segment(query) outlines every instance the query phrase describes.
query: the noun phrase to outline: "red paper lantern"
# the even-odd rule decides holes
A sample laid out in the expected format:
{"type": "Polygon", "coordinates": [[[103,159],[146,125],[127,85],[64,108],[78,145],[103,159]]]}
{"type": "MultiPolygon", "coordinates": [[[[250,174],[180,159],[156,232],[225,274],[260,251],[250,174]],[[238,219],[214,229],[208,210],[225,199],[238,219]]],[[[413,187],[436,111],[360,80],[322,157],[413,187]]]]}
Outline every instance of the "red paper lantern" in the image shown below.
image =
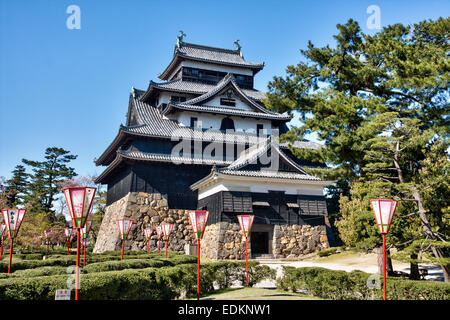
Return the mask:
{"type": "Polygon", "coordinates": [[[251,230],[254,218],[254,215],[239,215],[237,216],[241,229],[241,230],[245,238],[245,245],[246,265],[246,284],[248,288],[248,259],[247,244],[247,240],[251,230]]]}
{"type": "Polygon", "coordinates": [[[69,241],[73,233],[73,229],[71,228],[65,228],[64,230],[66,238],[67,238],[69,241]]]}
{"type": "Polygon", "coordinates": [[[383,234],[388,234],[392,220],[397,207],[397,201],[393,200],[385,199],[374,199],[370,201],[380,233],[383,234]]]}
{"type": "Polygon", "coordinates": [[[77,230],[77,248],[76,273],[75,300],[78,300],[79,276],[79,256],[81,232],[80,229],[83,228],[86,222],[89,215],[96,191],[96,188],[92,187],[70,187],[62,189],[63,191],[71,218],[72,222],[72,227],[77,230]]]}
{"type": "Polygon", "coordinates": [[[24,218],[26,211],[25,209],[3,209],[2,212],[3,217],[6,227],[6,231],[11,241],[10,250],[9,260],[8,273],[10,273],[11,269],[12,258],[13,246],[13,241],[15,237],[17,237],[19,230],[24,218]]]}
{"type": "Polygon", "coordinates": [[[73,229],[71,228],[65,228],[64,231],[67,241],[67,252],[68,256],[70,254],[69,250],[69,246],[71,238],[73,234],[73,229]]]}
{"type": "Polygon", "coordinates": [[[70,215],[72,220],[72,224],[74,228],[83,228],[87,220],[94,197],[96,192],[96,188],[90,187],[71,187],[65,188],[63,190],[68,207],[70,215]]]}
{"type": "Polygon", "coordinates": [[[198,240],[202,239],[203,235],[209,215],[209,211],[188,211],[190,223],[191,225],[196,239],[198,240]]]}
{"type": "Polygon", "coordinates": [[[168,244],[168,240],[170,235],[172,231],[174,226],[173,224],[169,224],[165,223],[166,224],[161,224],[162,232],[166,242],[166,253],[165,258],[167,259],[168,244]]]}
{"type": "Polygon", "coordinates": [[[238,215],[237,217],[243,234],[247,239],[250,233],[254,218],[254,215],[238,215]]]}
{"type": "Polygon", "coordinates": [[[194,235],[197,240],[197,301],[200,297],[200,240],[202,239],[209,215],[209,211],[190,211],[188,212],[190,223],[192,227],[194,235]]]}
{"type": "Polygon", "coordinates": [[[150,240],[151,236],[153,233],[154,229],[150,228],[146,228],[145,230],[144,228],[144,235],[147,240],[150,240]]]}
{"type": "Polygon", "coordinates": [[[150,228],[146,228],[145,230],[144,228],[144,235],[147,241],[147,253],[149,253],[149,242],[151,238],[151,236],[153,233],[154,229],[150,228]]]}
{"type": "Polygon", "coordinates": [[[133,220],[125,219],[119,219],[118,222],[120,236],[122,240],[125,240],[127,237],[133,223],[133,220]]]}
{"type": "Polygon", "coordinates": [[[157,226],[156,228],[158,247],[158,255],[160,252],[160,241],[162,237],[163,233],[162,228],[161,226],[157,226]]]}
{"type": "Polygon", "coordinates": [[[6,227],[6,231],[9,238],[13,239],[18,236],[17,235],[18,233],[24,217],[26,213],[26,209],[6,209],[2,210],[3,217],[6,227]]]}
{"type": "Polygon", "coordinates": [[[124,246],[125,241],[127,237],[133,223],[133,220],[125,219],[119,219],[118,222],[120,236],[122,240],[122,249],[121,260],[123,260],[124,246]]]}
{"type": "Polygon", "coordinates": [[[83,267],[85,266],[86,260],[86,254],[87,242],[87,238],[91,225],[86,222],[83,228],[80,229],[80,233],[82,237],[83,243],[83,251],[84,249],[83,258],[83,267]]]}

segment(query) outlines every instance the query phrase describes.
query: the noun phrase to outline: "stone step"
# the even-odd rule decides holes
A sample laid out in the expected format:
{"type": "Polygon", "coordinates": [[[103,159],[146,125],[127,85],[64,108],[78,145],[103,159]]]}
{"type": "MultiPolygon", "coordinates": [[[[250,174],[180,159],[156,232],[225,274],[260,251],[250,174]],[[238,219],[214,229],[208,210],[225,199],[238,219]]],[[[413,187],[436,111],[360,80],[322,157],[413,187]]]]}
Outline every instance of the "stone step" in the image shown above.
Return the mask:
{"type": "Polygon", "coordinates": [[[273,254],[252,254],[252,259],[274,259],[274,258],[273,254]]]}

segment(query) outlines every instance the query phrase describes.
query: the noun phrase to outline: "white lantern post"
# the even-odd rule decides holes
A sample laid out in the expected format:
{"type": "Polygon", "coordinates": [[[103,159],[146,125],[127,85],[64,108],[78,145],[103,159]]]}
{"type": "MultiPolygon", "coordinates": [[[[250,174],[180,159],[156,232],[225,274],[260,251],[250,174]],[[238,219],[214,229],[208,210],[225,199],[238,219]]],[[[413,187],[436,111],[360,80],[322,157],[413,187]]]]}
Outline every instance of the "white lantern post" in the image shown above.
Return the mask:
{"type": "Polygon", "coordinates": [[[63,189],[63,191],[68,208],[71,217],[72,223],[72,227],[77,230],[77,247],[76,270],[75,300],[78,300],[79,278],[79,262],[80,248],[81,228],[83,228],[86,222],[89,215],[96,191],[96,188],[92,187],[69,187],[63,189]]]}
{"type": "Polygon", "coordinates": [[[65,228],[64,230],[67,241],[67,252],[68,256],[70,254],[69,250],[70,240],[73,233],[73,229],[71,228],[65,228]]]}
{"type": "Polygon", "coordinates": [[[133,223],[133,220],[125,219],[119,219],[118,222],[120,236],[122,240],[122,249],[121,260],[123,260],[124,248],[124,244],[130,230],[133,223]]]}
{"type": "Polygon", "coordinates": [[[157,236],[157,251],[159,255],[160,252],[160,241],[162,237],[163,233],[162,228],[161,226],[157,226],[156,228],[157,236]]]}
{"type": "Polygon", "coordinates": [[[153,233],[154,229],[150,228],[146,228],[145,230],[144,228],[144,235],[147,241],[147,253],[149,253],[149,242],[151,238],[151,236],[153,233]]]}
{"type": "Polygon", "coordinates": [[[89,233],[91,225],[86,222],[83,228],[81,228],[81,234],[83,242],[82,244],[84,252],[83,255],[83,267],[85,266],[86,260],[86,253],[87,241],[87,237],[89,233]]]}
{"type": "Polygon", "coordinates": [[[197,240],[197,301],[200,297],[200,240],[202,239],[207,222],[209,215],[209,211],[189,211],[189,218],[195,237],[197,240]]]}
{"type": "Polygon", "coordinates": [[[173,229],[174,225],[172,224],[164,223],[166,224],[161,224],[162,231],[166,242],[166,248],[165,259],[167,259],[168,245],[168,240],[171,233],[173,229]]]}
{"type": "Polygon", "coordinates": [[[247,245],[247,241],[248,237],[250,234],[254,218],[254,215],[239,215],[237,216],[241,229],[241,230],[245,238],[245,246],[246,266],[246,284],[248,288],[248,262],[247,245]]]}
{"type": "Polygon", "coordinates": [[[397,207],[397,201],[388,199],[372,199],[370,201],[380,233],[382,234],[383,242],[383,297],[386,301],[386,234],[388,234],[393,217],[397,207]]]}
{"type": "Polygon", "coordinates": [[[13,246],[13,241],[15,237],[17,237],[19,230],[24,218],[26,211],[25,209],[3,209],[2,212],[7,234],[11,240],[9,260],[8,273],[10,273],[11,269],[12,258],[13,246]]]}

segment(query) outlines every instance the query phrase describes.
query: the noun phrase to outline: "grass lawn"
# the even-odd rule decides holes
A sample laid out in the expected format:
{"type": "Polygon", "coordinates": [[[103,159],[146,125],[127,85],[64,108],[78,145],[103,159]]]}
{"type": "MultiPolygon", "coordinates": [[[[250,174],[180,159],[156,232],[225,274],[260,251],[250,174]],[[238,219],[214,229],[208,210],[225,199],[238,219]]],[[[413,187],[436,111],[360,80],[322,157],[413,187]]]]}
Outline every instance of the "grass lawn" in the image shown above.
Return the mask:
{"type": "Polygon", "coordinates": [[[233,288],[221,290],[212,294],[204,296],[199,299],[204,300],[321,300],[320,298],[314,297],[307,295],[296,293],[287,292],[280,290],[275,289],[257,288],[233,288]]]}

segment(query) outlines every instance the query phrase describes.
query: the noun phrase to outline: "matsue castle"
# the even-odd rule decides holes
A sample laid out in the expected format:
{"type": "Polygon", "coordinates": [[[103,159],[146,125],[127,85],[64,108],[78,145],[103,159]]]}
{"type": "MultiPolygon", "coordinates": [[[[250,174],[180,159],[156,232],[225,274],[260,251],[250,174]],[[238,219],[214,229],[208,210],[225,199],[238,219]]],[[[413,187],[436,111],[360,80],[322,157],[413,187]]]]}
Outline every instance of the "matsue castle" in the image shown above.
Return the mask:
{"type": "MultiPolygon", "coordinates": [[[[125,124],[118,125],[118,132],[104,152],[95,160],[96,165],[106,167],[95,182],[107,185],[107,207],[93,252],[120,249],[121,243],[116,220],[124,218],[133,219],[134,223],[125,247],[132,250],[143,250],[146,245],[142,229],[156,226],[164,222],[175,224],[169,242],[169,250],[184,252],[196,244],[186,210],[198,209],[211,211],[202,243],[202,255],[215,259],[244,259],[245,248],[237,218],[238,214],[254,214],[255,218],[249,241],[250,257],[267,257],[282,258],[297,257],[329,247],[330,231],[323,188],[333,183],[308,174],[303,168],[324,165],[296,158],[287,145],[278,143],[278,136],[288,130],[287,124],[293,116],[269,111],[261,101],[266,94],[254,89],[254,78],[264,67],[264,63],[247,62],[243,56],[239,42],[235,41],[235,49],[225,49],[184,42],[183,32],[178,38],[171,61],[158,77],[158,81],[150,81],[147,88],[131,90],[125,124]]],[[[297,148],[320,148],[319,144],[307,141],[297,141],[292,145],[297,148]]],[[[157,243],[155,233],[150,243],[154,251],[157,243]]]]}

